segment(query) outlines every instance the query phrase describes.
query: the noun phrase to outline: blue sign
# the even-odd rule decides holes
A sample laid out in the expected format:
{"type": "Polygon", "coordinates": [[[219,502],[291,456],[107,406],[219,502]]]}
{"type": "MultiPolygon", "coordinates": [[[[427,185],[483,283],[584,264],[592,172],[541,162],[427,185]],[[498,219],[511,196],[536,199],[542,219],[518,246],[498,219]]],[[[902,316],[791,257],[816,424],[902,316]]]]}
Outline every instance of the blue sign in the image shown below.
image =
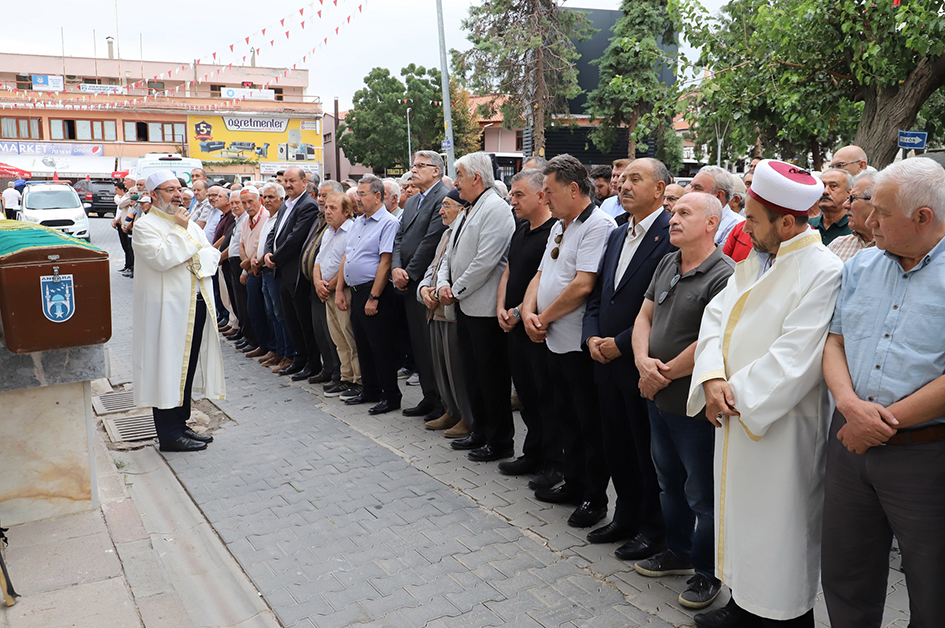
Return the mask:
{"type": "Polygon", "coordinates": [[[451,143],[449,139],[443,139],[441,143],[441,150],[445,151],[450,149],[451,147],[451,143]]]}
{"type": "Polygon", "coordinates": [[[75,311],[75,299],[73,275],[40,276],[43,308],[43,312],[46,318],[55,323],[65,322],[71,318],[75,311]]]}
{"type": "Polygon", "coordinates": [[[915,149],[920,150],[926,148],[927,140],[927,132],[919,131],[912,131],[898,130],[898,147],[906,149],[915,149]]]}
{"type": "Polygon", "coordinates": [[[64,156],[104,156],[104,144],[56,142],[18,142],[14,141],[4,142],[0,141],[0,154],[39,155],[64,156]]]}

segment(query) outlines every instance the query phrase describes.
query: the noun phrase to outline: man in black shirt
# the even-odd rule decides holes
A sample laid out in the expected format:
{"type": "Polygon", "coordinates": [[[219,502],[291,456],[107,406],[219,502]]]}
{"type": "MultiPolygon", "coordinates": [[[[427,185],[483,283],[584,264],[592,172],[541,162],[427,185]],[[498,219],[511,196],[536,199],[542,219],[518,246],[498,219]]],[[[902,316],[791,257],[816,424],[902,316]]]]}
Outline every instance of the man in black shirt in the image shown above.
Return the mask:
{"type": "Polygon", "coordinates": [[[522,458],[498,464],[500,472],[507,475],[521,475],[541,472],[528,483],[533,489],[554,487],[561,479],[559,467],[563,456],[560,435],[547,428],[553,399],[546,361],[547,346],[543,343],[534,343],[528,337],[521,322],[520,308],[528,286],[540,264],[551,228],[555,221],[543,199],[542,189],[544,176],[539,168],[521,171],[512,178],[510,196],[512,206],[518,219],[508,254],[508,264],[500,280],[497,295],[497,314],[500,327],[509,334],[508,350],[512,379],[522,404],[521,414],[527,428],[522,458]]]}

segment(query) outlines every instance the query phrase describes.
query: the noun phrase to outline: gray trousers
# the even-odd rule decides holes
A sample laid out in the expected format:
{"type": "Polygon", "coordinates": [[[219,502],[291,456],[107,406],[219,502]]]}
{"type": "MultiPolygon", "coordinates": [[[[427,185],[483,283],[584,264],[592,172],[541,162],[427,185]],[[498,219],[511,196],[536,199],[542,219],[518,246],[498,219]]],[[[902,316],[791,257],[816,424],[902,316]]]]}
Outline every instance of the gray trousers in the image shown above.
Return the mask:
{"type": "Polygon", "coordinates": [[[465,419],[467,424],[472,428],[473,416],[467,391],[464,385],[465,380],[463,362],[460,357],[456,323],[432,320],[429,323],[429,332],[432,351],[432,368],[440,398],[447,412],[453,416],[465,419]]]}
{"type": "Polygon", "coordinates": [[[872,628],[881,626],[886,596],[892,535],[899,540],[910,608],[910,628],[933,628],[942,626],[945,621],[945,440],[919,444],[877,446],[860,455],[849,452],[835,436],[847,421],[835,411],[828,445],[822,551],[822,580],[827,608],[832,628],[872,628]]]}

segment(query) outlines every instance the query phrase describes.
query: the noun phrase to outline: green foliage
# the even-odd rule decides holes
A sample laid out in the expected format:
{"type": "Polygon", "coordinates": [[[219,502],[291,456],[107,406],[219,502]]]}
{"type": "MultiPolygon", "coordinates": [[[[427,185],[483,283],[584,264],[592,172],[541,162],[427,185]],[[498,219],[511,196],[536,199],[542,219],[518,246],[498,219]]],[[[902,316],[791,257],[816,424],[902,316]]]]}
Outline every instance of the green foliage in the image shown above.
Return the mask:
{"type": "Polygon", "coordinates": [[[717,138],[726,122],[731,123],[724,141],[734,154],[742,154],[759,139],[763,153],[778,152],[782,158],[795,158],[819,168],[823,152],[852,141],[865,148],[872,164],[882,167],[894,158],[896,129],[911,127],[922,104],[945,80],[945,0],[907,1],[896,7],[891,1],[875,2],[860,0],[731,0],[716,17],[709,16],[695,0],[679,0],[687,39],[703,52],[695,67],[708,69],[712,74],[703,84],[689,116],[700,142],[717,138]]]}
{"type": "Polygon", "coordinates": [[[928,99],[918,114],[915,129],[928,131],[928,148],[940,148],[945,147],[945,89],[940,88],[928,99]]]}
{"type": "Polygon", "coordinates": [[[678,95],[675,87],[663,83],[660,79],[660,68],[676,67],[676,56],[663,49],[660,44],[675,45],[675,17],[666,0],[654,0],[647,2],[636,0],[624,0],[621,8],[623,15],[613,27],[613,36],[602,58],[594,62],[600,66],[600,84],[588,96],[587,113],[600,121],[590,136],[595,145],[605,152],[611,149],[619,127],[626,126],[630,132],[630,143],[626,150],[629,157],[635,157],[635,144],[648,134],[656,133],[658,142],[658,153],[673,157],[678,152],[678,160],[666,164],[674,173],[682,166],[681,145],[672,130],[672,120],[678,108],[678,95]]]}
{"type": "Polygon", "coordinates": [[[588,19],[583,13],[563,10],[555,0],[483,0],[483,4],[471,6],[463,25],[473,48],[464,52],[451,51],[456,77],[475,93],[495,95],[488,110],[500,110],[503,116],[503,126],[514,128],[528,125],[529,120],[534,120],[535,153],[542,153],[544,146],[544,129],[550,122],[553,114],[567,112],[566,101],[580,94],[574,62],[579,58],[572,40],[587,38],[591,33],[588,19]]]}

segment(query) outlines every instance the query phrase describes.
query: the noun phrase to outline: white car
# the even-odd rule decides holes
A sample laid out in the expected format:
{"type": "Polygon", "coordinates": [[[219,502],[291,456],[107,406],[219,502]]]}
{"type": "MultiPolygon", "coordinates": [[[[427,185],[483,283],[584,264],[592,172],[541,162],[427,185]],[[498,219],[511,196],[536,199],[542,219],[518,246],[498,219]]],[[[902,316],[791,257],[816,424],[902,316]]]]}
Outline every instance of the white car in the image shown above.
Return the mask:
{"type": "Polygon", "coordinates": [[[72,236],[90,241],[90,225],[86,211],[91,205],[81,201],[78,195],[70,185],[65,183],[45,182],[41,183],[28,183],[24,190],[18,215],[19,220],[40,224],[63,232],[72,236]]]}

